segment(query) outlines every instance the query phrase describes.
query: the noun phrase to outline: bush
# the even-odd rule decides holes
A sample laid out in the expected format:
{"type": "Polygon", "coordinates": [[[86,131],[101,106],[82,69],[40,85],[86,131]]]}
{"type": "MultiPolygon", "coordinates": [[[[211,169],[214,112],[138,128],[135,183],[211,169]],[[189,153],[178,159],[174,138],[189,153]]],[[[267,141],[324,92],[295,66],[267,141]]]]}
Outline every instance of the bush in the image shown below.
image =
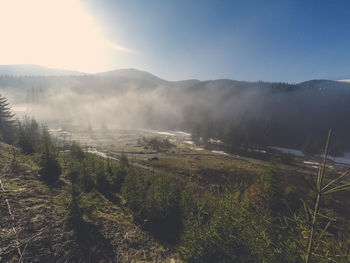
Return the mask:
{"type": "Polygon", "coordinates": [[[111,190],[116,193],[120,193],[121,190],[126,176],[127,176],[128,172],[128,170],[123,168],[124,167],[118,167],[118,169],[117,169],[111,173],[110,172],[111,184],[111,190]]]}
{"type": "Polygon", "coordinates": [[[132,170],[126,175],[125,180],[122,189],[122,194],[125,198],[127,207],[134,213],[136,219],[137,218],[138,219],[144,205],[145,196],[146,196],[147,187],[144,178],[144,176],[138,172],[132,170]]]}
{"type": "Polygon", "coordinates": [[[71,220],[74,226],[77,227],[81,224],[84,215],[91,216],[92,212],[96,209],[97,205],[97,200],[94,192],[86,193],[83,191],[82,186],[79,182],[80,175],[78,170],[75,169],[69,172],[68,177],[70,179],[72,186],[71,194],[70,209],[70,214],[71,220]]]}
{"type": "Polygon", "coordinates": [[[70,155],[73,160],[77,160],[78,162],[82,162],[85,157],[85,155],[81,147],[78,143],[74,142],[73,141],[70,151],[70,155]]]}
{"type": "Polygon", "coordinates": [[[82,189],[85,192],[89,192],[93,190],[96,184],[96,182],[94,174],[90,173],[89,173],[85,171],[85,172],[82,173],[80,177],[80,181],[82,189]]]}
{"type": "Polygon", "coordinates": [[[33,143],[27,135],[21,132],[19,134],[18,142],[18,146],[23,150],[21,151],[25,154],[31,154],[35,152],[34,144],[33,143]]]}
{"type": "Polygon", "coordinates": [[[147,191],[145,202],[141,216],[145,224],[145,228],[155,234],[158,238],[173,242],[177,242],[182,229],[182,214],[180,205],[181,193],[179,188],[175,182],[172,182],[161,176],[152,181],[147,191]]]}
{"type": "Polygon", "coordinates": [[[284,243],[280,226],[272,223],[272,219],[268,214],[264,213],[258,214],[250,210],[246,204],[237,200],[232,193],[221,193],[216,195],[210,194],[205,194],[197,198],[197,200],[189,202],[193,209],[185,209],[190,212],[185,220],[184,232],[178,250],[178,254],[181,260],[185,262],[298,262],[297,260],[293,261],[289,249],[281,245],[284,243]]]}
{"type": "Polygon", "coordinates": [[[110,188],[110,182],[105,171],[105,169],[103,161],[102,160],[99,164],[99,167],[97,168],[96,177],[97,178],[96,181],[97,188],[101,193],[105,193],[109,192],[110,188]]]}
{"type": "Polygon", "coordinates": [[[39,126],[37,122],[34,119],[30,120],[26,117],[23,122],[19,122],[18,129],[18,146],[22,149],[23,153],[27,154],[31,154],[37,151],[38,150],[36,146],[39,143],[41,134],[40,136],[39,126]]]}
{"type": "Polygon", "coordinates": [[[122,190],[122,194],[126,200],[126,205],[134,213],[134,220],[138,223],[142,224],[144,228],[154,234],[157,238],[171,242],[177,242],[182,229],[182,213],[180,204],[181,196],[180,189],[175,182],[170,180],[164,176],[157,176],[147,177],[130,169],[125,178],[122,190]]]}
{"type": "Polygon", "coordinates": [[[55,157],[51,156],[47,156],[44,154],[41,159],[40,164],[41,170],[40,168],[40,173],[45,181],[50,182],[54,182],[58,180],[60,175],[61,175],[61,167],[58,161],[55,157]]]}
{"type": "Polygon", "coordinates": [[[240,262],[249,261],[250,258],[249,245],[245,232],[249,223],[249,219],[247,211],[231,200],[225,197],[216,198],[207,195],[204,202],[202,201],[197,203],[197,207],[192,215],[187,221],[180,245],[178,249],[178,253],[181,259],[185,262],[240,262]]]}
{"type": "Polygon", "coordinates": [[[57,158],[58,158],[58,154],[49,134],[45,129],[44,134],[42,141],[41,150],[39,163],[40,169],[40,173],[43,179],[48,182],[52,183],[58,180],[60,175],[61,175],[62,170],[59,162],[57,158]]]}

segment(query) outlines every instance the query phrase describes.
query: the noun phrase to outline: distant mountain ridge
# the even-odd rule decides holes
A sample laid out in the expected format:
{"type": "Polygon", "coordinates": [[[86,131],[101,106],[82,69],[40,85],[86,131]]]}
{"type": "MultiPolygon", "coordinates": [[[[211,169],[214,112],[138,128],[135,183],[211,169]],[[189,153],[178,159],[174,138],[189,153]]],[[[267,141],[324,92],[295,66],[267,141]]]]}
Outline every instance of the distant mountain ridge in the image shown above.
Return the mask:
{"type": "Polygon", "coordinates": [[[166,81],[148,72],[131,68],[129,69],[121,69],[103,72],[93,74],[99,76],[119,77],[131,78],[138,79],[145,79],[161,81],[166,81]]]}
{"type": "MultiPolygon", "coordinates": [[[[238,82],[247,82],[245,81],[240,81],[229,79],[219,79],[203,81],[195,79],[191,79],[175,81],[168,81],[148,72],[132,68],[114,70],[95,73],[88,73],[71,70],[59,69],[31,64],[14,64],[12,65],[0,65],[0,76],[14,76],[18,77],[31,76],[78,76],[89,75],[106,77],[148,81],[159,84],[164,83],[172,83],[179,86],[184,86],[188,87],[203,82],[213,82],[223,84],[223,83],[238,82]]],[[[315,79],[297,83],[298,86],[306,87],[309,86],[316,87],[331,87],[335,86],[346,87],[350,85],[350,79],[335,80],[321,79],[315,79]]]]}

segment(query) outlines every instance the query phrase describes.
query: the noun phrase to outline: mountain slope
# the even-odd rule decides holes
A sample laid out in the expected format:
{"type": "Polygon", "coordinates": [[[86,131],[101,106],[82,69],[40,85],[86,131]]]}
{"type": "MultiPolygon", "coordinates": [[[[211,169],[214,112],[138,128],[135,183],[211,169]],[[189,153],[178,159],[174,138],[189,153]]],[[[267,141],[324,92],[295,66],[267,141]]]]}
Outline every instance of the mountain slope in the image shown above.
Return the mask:
{"type": "Polygon", "coordinates": [[[330,89],[339,88],[346,88],[350,89],[350,83],[346,81],[342,81],[324,80],[310,80],[308,81],[302,82],[296,85],[300,86],[298,87],[309,88],[332,88],[330,89]]]}
{"type": "Polygon", "coordinates": [[[131,68],[132,69],[121,69],[110,71],[103,72],[97,73],[94,75],[101,76],[114,77],[136,79],[148,80],[157,81],[166,81],[152,74],[145,71],[143,71],[131,68]]]}

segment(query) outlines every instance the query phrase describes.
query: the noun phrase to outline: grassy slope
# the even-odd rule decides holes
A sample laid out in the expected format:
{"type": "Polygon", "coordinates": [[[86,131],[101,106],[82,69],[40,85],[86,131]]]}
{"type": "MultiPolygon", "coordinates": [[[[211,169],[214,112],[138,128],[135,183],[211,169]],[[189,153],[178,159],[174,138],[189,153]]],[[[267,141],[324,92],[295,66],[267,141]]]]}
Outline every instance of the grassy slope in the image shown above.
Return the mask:
{"type": "Polygon", "coordinates": [[[170,261],[171,253],[138,227],[132,223],[132,218],[124,213],[122,208],[108,200],[96,191],[95,197],[98,201],[97,208],[90,218],[85,218],[84,232],[83,236],[77,236],[70,226],[68,218],[67,205],[69,204],[70,186],[63,174],[60,184],[52,189],[39,180],[38,173],[38,168],[31,157],[21,155],[17,156],[19,166],[16,172],[11,168],[12,152],[15,149],[0,142],[0,178],[4,186],[5,192],[0,191],[0,262],[18,262],[20,257],[17,248],[17,239],[24,259],[28,262],[77,262],[81,261],[104,262],[140,262],[163,262],[170,261]],[[8,199],[15,221],[13,222],[9,214],[5,199],[8,199]],[[11,230],[14,222],[17,235],[11,230]]]}
{"type": "MultiPolygon", "coordinates": [[[[47,186],[38,179],[38,169],[31,157],[19,156],[19,170],[16,175],[11,169],[12,147],[0,143],[0,178],[4,185],[6,192],[1,194],[0,205],[1,212],[0,225],[0,260],[17,262],[19,257],[16,247],[16,236],[11,229],[11,221],[4,198],[8,198],[16,220],[16,227],[22,251],[25,250],[24,258],[30,262],[48,261],[50,257],[59,262],[67,260],[71,262],[90,260],[95,261],[102,260],[106,262],[118,260],[122,262],[140,261],[159,262],[169,261],[175,256],[138,227],[131,223],[133,218],[124,212],[122,206],[112,202],[96,191],[95,196],[98,201],[97,209],[90,218],[85,218],[86,236],[76,236],[69,225],[66,206],[69,202],[70,186],[69,182],[62,176],[61,184],[51,191],[47,186]],[[50,193],[53,193],[53,204],[50,203],[50,193]],[[50,241],[52,245],[52,252],[50,252],[50,241]]],[[[213,155],[209,150],[193,151],[186,145],[179,144],[171,150],[177,154],[160,155],[158,160],[138,160],[144,165],[153,167],[157,170],[176,175],[181,175],[182,182],[194,181],[205,187],[209,185],[228,184],[237,184],[248,187],[248,198],[252,198],[250,194],[254,195],[254,188],[249,189],[249,185],[269,166],[269,162],[252,158],[232,155],[213,155]]],[[[300,176],[317,175],[317,170],[304,164],[302,159],[296,157],[291,165],[278,164],[284,188],[300,197],[304,197],[309,191],[300,176]]],[[[343,203],[348,204],[348,192],[334,196],[328,203],[336,212],[340,224],[348,230],[349,211],[343,203]]],[[[327,174],[332,177],[344,170],[339,168],[327,169],[327,174]]]]}

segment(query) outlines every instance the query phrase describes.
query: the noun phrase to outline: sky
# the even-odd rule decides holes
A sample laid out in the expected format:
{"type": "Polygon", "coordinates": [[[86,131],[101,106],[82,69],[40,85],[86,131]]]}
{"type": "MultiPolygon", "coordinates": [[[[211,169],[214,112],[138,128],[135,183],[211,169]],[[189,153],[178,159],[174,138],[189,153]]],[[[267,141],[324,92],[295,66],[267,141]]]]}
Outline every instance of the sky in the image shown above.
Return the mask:
{"type": "Polygon", "coordinates": [[[206,80],[224,78],[253,81],[283,81],[293,83],[311,79],[341,79],[350,78],[350,1],[320,0],[275,0],[261,1],[245,0],[239,1],[225,0],[74,0],[0,0],[0,64],[36,64],[51,67],[89,72],[98,72],[123,68],[134,68],[147,71],[167,80],[196,79],[206,80]]]}

